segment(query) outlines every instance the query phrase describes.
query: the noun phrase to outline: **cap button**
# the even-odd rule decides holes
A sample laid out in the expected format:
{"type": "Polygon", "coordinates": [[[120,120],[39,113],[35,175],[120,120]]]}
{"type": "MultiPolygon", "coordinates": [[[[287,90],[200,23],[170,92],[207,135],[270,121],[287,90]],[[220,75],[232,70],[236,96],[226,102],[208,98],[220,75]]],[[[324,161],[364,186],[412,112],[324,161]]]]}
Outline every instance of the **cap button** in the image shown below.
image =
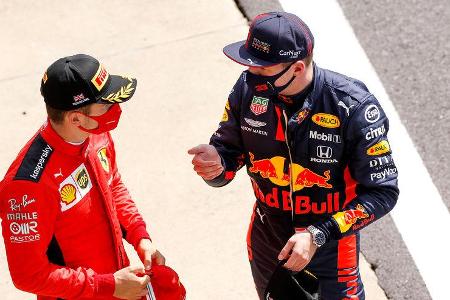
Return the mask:
{"type": "Polygon", "coordinates": [[[282,17],[282,14],[281,13],[277,13],[277,17],[282,17]]]}

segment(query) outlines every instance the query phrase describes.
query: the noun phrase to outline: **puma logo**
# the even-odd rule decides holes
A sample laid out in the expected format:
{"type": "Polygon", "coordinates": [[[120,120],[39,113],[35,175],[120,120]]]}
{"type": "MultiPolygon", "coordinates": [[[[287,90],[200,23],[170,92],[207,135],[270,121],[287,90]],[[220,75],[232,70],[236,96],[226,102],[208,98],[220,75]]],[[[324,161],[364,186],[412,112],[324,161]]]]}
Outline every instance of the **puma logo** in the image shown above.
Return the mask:
{"type": "Polygon", "coordinates": [[[60,167],[59,172],[60,173],[55,173],[54,175],[55,179],[61,176],[62,178],[63,175],[60,167]]]}
{"type": "Polygon", "coordinates": [[[350,105],[349,107],[347,106],[346,105],[344,102],[340,101],[338,102],[338,106],[339,106],[343,107],[346,111],[347,112],[347,116],[349,116],[349,110],[354,106],[356,105],[350,105]]]}

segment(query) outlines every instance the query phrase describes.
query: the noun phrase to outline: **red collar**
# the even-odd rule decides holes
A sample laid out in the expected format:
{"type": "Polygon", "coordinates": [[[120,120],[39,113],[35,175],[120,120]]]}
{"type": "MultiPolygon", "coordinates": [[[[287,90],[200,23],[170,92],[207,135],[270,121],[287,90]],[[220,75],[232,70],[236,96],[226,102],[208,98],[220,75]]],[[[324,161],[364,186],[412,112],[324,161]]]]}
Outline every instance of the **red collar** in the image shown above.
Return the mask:
{"type": "Polygon", "coordinates": [[[64,153],[71,155],[77,156],[81,156],[86,153],[86,150],[89,144],[89,136],[81,145],[74,145],[67,142],[61,138],[51,125],[50,121],[47,120],[40,129],[40,133],[45,140],[55,149],[64,153]]]}

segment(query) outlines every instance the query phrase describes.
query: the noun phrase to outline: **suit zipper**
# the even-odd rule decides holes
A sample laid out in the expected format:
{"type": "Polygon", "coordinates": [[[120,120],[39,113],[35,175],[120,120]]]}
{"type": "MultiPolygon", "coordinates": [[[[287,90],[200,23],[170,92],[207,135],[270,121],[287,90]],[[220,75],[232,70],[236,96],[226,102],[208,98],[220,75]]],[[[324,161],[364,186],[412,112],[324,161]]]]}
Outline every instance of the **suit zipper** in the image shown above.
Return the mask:
{"type": "Polygon", "coordinates": [[[289,147],[288,134],[288,119],[286,113],[286,111],[282,108],[283,115],[285,123],[285,141],[288,149],[289,157],[289,169],[288,167],[289,173],[289,179],[290,193],[291,213],[291,218],[293,222],[294,220],[294,211],[293,190],[293,180],[292,163],[293,163],[290,146],[289,147]]]}

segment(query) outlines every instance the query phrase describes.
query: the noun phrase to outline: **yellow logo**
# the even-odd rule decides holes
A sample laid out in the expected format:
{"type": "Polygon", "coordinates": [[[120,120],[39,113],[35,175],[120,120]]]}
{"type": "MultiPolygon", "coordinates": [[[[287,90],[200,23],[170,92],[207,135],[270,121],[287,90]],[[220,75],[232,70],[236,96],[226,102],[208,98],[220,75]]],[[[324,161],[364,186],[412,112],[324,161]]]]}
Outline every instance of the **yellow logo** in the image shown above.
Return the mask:
{"type": "Polygon", "coordinates": [[[341,212],[339,212],[333,215],[334,220],[335,219],[339,226],[340,231],[343,233],[347,231],[351,228],[352,225],[356,223],[358,219],[364,219],[368,217],[368,215],[365,210],[364,207],[360,204],[358,204],[356,208],[357,209],[351,209],[341,212]]]}
{"type": "Polygon", "coordinates": [[[227,100],[225,107],[227,110],[230,110],[229,100],[228,102],[227,100]]]}
{"type": "Polygon", "coordinates": [[[338,128],[340,125],[340,120],[336,116],[328,114],[322,113],[317,113],[312,116],[312,121],[318,125],[323,127],[330,128],[338,128]]]}
{"type": "Polygon", "coordinates": [[[99,91],[101,91],[109,77],[109,73],[106,70],[102,64],[100,64],[98,69],[91,81],[97,89],[99,91]]]}
{"type": "Polygon", "coordinates": [[[228,121],[228,113],[225,108],[221,121],[221,122],[225,122],[228,121]]]}
{"type": "Polygon", "coordinates": [[[390,151],[390,147],[388,141],[384,140],[380,142],[371,147],[367,150],[367,154],[372,156],[379,155],[386,153],[390,151]]]}
{"type": "Polygon", "coordinates": [[[77,183],[81,189],[84,189],[88,186],[89,182],[89,177],[85,168],[83,168],[78,172],[76,173],[75,178],[75,179],[77,183]]]}
{"type": "Polygon", "coordinates": [[[75,200],[76,198],[76,189],[74,185],[70,184],[66,184],[61,188],[60,193],[61,197],[61,201],[67,204],[69,204],[75,200]]]}
{"type": "Polygon", "coordinates": [[[108,156],[107,158],[106,148],[104,147],[100,149],[97,154],[98,157],[104,170],[108,173],[110,169],[109,165],[108,156]]]}

